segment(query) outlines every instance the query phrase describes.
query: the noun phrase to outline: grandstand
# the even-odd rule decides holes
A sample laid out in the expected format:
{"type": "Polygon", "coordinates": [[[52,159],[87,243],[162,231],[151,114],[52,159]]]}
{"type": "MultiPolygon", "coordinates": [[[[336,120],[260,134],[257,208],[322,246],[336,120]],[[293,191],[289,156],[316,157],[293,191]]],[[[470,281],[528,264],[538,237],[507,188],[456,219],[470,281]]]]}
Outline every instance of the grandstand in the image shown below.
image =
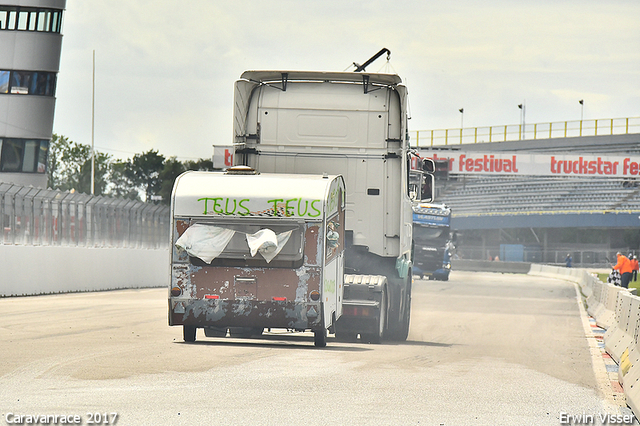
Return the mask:
{"type": "Polygon", "coordinates": [[[443,187],[441,198],[447,204],[459,215],[535,213],[557,214],[570,212],[577,213],[640,211],[640,181],[616,178],[544,177],[498,176],[482,176],[480,177],[464,177],[456,180],[455,184],[443,187]]]}
{"type": "MultiPolygon", "coordinates": [[[[453,167],[446,178],[438,179],[436,187],[437,199],[453,208],[452,227],[459,235],[457,245],[458,255],[464,258],[484,260],[498,256],[502,260],[529,261],[562,264],[566,255],[571,254],[577,266],[608,266],[608,260],[615,257],[616,251],[640,253],[640,175],[606,177],[531,175],[516,174],[508,175],[457,173],[458,168],[453,167]]],[[[459,152],[470,153],[534,153],[552,155],[623,155],[635,161],[640,160],[640,134],[613,135],[464,144],[441,146],[418,147],[421,155],[427,157],[457,156],[459,152]]]]}

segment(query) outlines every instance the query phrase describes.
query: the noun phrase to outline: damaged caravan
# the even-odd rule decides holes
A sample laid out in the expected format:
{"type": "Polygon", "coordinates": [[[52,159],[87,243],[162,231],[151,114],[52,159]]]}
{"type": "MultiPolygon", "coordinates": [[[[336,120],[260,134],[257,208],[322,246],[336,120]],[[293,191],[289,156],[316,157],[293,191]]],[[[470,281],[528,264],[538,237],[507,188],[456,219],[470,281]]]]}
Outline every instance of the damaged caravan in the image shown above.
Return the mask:
{"type": "Polygon", "coordinates": [[[313,331],[315,346],[326,346],[327,331],[331,331],[342,310],[345,197],[344,182],[342,176],[311,175],[259,174],[249,167],[237,166],[225,172],[186,172],[176,179],[172,196],[172,235],[171,278],[169,286],[169,325],[182,325],[184,341],[195,341],[197,328],[203,328],[206,337],[247,337],[261,335],[265,329],[282,328],[294,331],[313,331]]]}

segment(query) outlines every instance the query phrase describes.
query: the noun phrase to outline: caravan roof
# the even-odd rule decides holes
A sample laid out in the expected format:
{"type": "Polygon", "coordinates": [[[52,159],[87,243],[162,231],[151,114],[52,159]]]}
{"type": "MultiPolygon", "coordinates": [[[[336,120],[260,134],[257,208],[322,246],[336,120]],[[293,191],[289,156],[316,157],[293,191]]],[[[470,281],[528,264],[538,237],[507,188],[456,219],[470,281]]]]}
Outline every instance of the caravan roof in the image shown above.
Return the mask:
{"type": "Polygon", "coordinates": [[[322,215],[328,207],[327,214],[331,214],[337,201],[331,199],[338,196],[338,189],[342,189],[343,197],[345,192],[342,176],[302,175],[276,174],[240,175],[217,172],[201,172],[191,171],[180,175],[176,180],[172,196],[174,216],[235,216],[239,217],[276,216],[315,218],[322,219],[322,215]]]}

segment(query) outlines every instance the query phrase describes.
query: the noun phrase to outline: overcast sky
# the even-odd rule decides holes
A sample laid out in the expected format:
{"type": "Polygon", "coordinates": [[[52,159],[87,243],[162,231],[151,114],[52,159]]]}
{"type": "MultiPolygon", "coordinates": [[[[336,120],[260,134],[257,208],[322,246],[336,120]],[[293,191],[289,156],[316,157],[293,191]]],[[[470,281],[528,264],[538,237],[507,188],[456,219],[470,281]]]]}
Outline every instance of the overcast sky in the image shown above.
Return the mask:
{"type": "Polygon", "coordinates": [[[92,50],[96,51],[95,149],[123,159],[155,148],[166,157],[175,156],[182,160],[211,157],[213,145],[232,143],[233,83],[245,69],[352,70],[352,62],[362,63],[384,46],[392,52],[389,65],[383,57],[367,68],[368,72],[396,72],[408,86],[411,112],[410,131],[461,127],[460,108],[464,108],[464,127],[518,124],[520,120],[519,104],[526,102],[526,123],[580,120],[580,99],[584,99],[584,119],[640,117],[640,1],[625,0],[449,1],[252,0],[240,1],[196,0],[68,0],[64,19],[62,56],[58,81],[54,132],[81,143],[91,144],[92,50]]]}

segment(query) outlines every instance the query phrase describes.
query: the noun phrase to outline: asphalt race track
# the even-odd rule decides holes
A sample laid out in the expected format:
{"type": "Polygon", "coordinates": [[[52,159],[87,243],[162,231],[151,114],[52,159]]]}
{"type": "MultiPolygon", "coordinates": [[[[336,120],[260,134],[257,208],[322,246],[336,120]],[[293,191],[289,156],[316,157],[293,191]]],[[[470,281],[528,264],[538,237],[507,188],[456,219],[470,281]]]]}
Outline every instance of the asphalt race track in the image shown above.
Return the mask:
{"type": "Polygon", "coordinates": [[[85,424],[152,425],[300,425],[559,425],[567,416],[592,415],[598,425],[598,415],[620,414],[620,408],[606,393],[588,342],[589,331],[579,307],[574,283],[524,275],[460,272],[454,271],[449,282],[414,280],[410,337],[404,344],[338,343],[330,335],[327,348],[314,348],[312,333],[296,334],[278,330],[256,339],[206,338],[200,329],[195,344],[183,343],[181,328],[167,326],[167,291],[161,288],[0,299],[0,343],[2,359],[0,366],[0,424],[10,424],[22,416],[74,416],[85,424]]]}

